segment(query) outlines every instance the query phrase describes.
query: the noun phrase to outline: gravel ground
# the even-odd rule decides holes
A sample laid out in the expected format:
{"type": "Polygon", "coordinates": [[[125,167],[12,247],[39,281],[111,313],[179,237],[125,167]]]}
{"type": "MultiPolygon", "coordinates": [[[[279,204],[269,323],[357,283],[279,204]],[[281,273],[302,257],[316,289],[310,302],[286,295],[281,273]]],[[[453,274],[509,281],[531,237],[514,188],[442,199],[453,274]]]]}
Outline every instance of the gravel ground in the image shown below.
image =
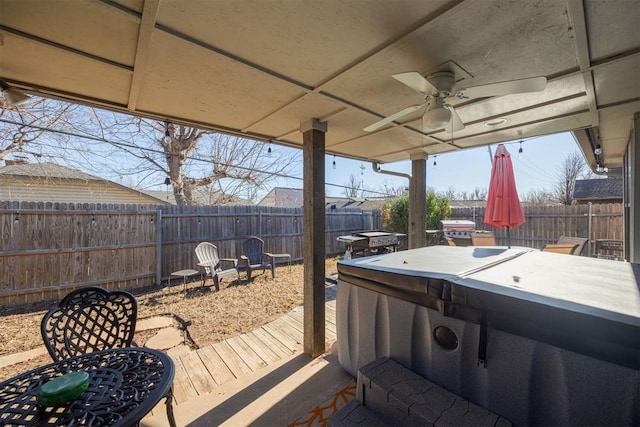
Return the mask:
{"type": "MultiPolygon", "coordinates": [[[[133,292],[136,296],[138,303],[138,319],[161,314],[172,314],[189,323],[188,330],[195,344],[200,347],[249,331],[282,315],[303,302],[303,264],[293,264],[290,272],[287,264],[280,264],[276,269],[276,278],[272,280],[270,272],[256,273],[250,282],[244,280],[245,275],[241,273],[242,280],[239,282],[226,279],[222,281],[220,292],[216,292],[214,287],[201,287],[199,281],[190,283],[186,296],[182,293],[183,285],[177,285],[167,289],[145,289],[133,292]]],[[[8,314],[0,315],[0,356],[24,351],[42,346],[42,340],[39,327],[42,316],[54,303],[44,305],[23,307],[8,314]]],[[[48,362],[48,356],[41,360],[40,358],[11,367],[0,369],[0,381],[13,375],[7,370],[21,372],[48,362]]],[[[336,262],[338,258],[328,258],[326,262],[326,275],[337,274],[336,262]]],[[[212,285],[211,280],[207,280],[207,285],[212,285]]]]}

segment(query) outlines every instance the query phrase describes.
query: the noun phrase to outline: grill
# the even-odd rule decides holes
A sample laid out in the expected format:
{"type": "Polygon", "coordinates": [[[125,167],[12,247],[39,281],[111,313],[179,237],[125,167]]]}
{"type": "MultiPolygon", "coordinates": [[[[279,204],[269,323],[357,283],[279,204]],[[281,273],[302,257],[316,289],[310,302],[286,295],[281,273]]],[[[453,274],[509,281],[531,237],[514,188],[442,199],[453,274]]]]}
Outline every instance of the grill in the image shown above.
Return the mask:
{"type": "Polygon", "coordinates": [[[395,252],[399,244],[399,238],[402,234],[380,231],[365,231],[354,233],[351,235],[339,236],[337,240],[346,244],[346,248],[345,257],[356,256],[365,256],[384,253],[395,252]]]}
{"type": "MultiPolygon", "coordinates": [[[[456,246],[472,246],[471,233],[475,232],[475,224],[473,221],[461,220],[442,220],[440,223],[440,231],[441,235],[452,239],[456,246]]],[[[442,242],[438,243],[442,245],[442,242]]]]}
{"type": "Polygon", "coordinates": [[[444,236],[454,238],[471,239],[471,233],[475,231],[475,224],[473,221],[463,220],[440,220],[441,225],[441,229],[443,232],[444,236]]]}

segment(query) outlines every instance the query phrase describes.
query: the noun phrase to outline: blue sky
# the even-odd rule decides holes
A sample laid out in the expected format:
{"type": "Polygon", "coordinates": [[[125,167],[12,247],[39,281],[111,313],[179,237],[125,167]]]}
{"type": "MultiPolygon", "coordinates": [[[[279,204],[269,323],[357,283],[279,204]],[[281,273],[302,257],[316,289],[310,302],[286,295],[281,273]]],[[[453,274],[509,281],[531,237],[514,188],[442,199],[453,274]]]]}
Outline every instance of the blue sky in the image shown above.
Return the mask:
{"type": "MultiPolygon", "coordinates": [[[[523,195],[532,190],[551,189],[558,178],[558,173],[566,156],[572,153],[581,151],[570,132],[528,139],[522,143],[523,153],[522,159],[518,157],[519,142],[505,144],[511,154],[514,167],[514,173],[519,194],[523,195]]],[[[427,187],[433,187],[437,191],[443,192],[452,187],[457,191],[472,191],[477,187],[488,188],[491,169],[490,156],[487,147],[483,147],[438,155],[435,159],[438,165],[434,167],[434,157],[429,157],[427,172],[427,187]]],[[[326,164],[326,182],[344,186],[349,180],[349,176],[354,173],[365,182],[367,188],[380,189],[386,181],[393,187],[409,184],[406,179],[387,175],[378,174],[372,171],[371,164],[337,157],[335,171],[332,167],[333,158],[327,155],[326,164]],[[365,166],[361,175],[360,164],[365,166]]],[[[383,169],[411,173],[411,165],[409,161],[381,165],[383,169]]],[[[329,196],[344,196],[343,189],[329,186],[326,191],[329,196]]],[[[287,180],[276,185],[302,188],[302,181],[287,180]]],[[[494,153],[497,145],[491,145],[491,149],[494,153]]]]}
{"type": "MultiPolygon", "coordinates": [[[[537,137],[525,140],[522,144],[523,152],[522,158],[518,157],[519,141],[505,143],[511,155],[518,192],[521,197],[530,191],[546,189],[551,190],[558,179],[558,174],[567,155],[581,152],[571,133],[561,133],[552,135],[537,137]]],[[[488,189],[491,170],[491,161],[487,146],[438,155],[435,159],[438,165],[434,167],[434,157],[430,157],[427,163],[427,186],[444,193],[452,186],[458,193],[462,191],[471,192],[477,187],[488,189]]],[[[336,169],[332,167],[333,156],[327,156],[325,163],[326,182],[333,185],[325,186],[328,196],[344,196],[344,186],[348,183],[351,174],[355,174],[357,178],[363,181],[368,189],[380,191],[386,183],[388,187],[395,188],[408,185],[408,179],[373,172],[371,163],[336,157],[336,169]]],[[[273,144],[272,150],[295,151],[300,161],[293,175],[298,178],[279,178],[262,191],[256,201],[260,200],[273,187],[303,188],[302,154],[300,149],[289,148],[273,144]]],[[[382,169],[407,173],[411,173],[411,161],[382,164],[382,169]]],[[[491,146],[492,153],[497,149],[497,144],[491,146]]],[[[158,186],[162,191],[166,187],[158,186]]]]}

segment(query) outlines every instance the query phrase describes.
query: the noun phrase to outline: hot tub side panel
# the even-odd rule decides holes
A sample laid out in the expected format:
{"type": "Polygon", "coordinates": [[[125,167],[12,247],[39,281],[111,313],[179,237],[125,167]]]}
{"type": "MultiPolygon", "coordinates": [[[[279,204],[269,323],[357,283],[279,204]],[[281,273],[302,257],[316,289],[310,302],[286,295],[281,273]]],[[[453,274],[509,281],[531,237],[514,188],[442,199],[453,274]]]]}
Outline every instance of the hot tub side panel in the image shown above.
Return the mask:
{"type": "MultiPolygon", "coordinates": [[[[639,393],[640,371],[592,358],[531,339],[494,329],[488,327],[486,346],[481,346],[480,324],[445,316],[436,300],[426,297],[418,304],[356,285],[341,277],[338,284],[336,320],[337,324],[337,345],[339,360],[344,369],[356,377],[359,368],[382,357],[390,357],[429,380],[519,425],[640,425],[639,393]],[[443,348],[434,341],[434,331],[439,325],[451,329],[457,338],[457,348],[450,350],[443,348]],[[483,347],[486,351],[486,368],[477,363],[483,347]]],[[[446,285],[431,282],[431,289],[446,289],[446,285]]]]}

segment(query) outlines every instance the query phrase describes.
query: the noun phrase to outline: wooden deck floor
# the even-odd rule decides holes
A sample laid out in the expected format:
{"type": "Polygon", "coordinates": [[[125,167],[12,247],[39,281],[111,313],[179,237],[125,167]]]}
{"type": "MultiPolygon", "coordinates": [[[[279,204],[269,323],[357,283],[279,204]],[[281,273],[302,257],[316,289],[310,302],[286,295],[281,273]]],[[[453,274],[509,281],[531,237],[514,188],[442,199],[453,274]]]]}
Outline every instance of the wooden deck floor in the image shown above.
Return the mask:
{"type": "MultiPolygon", "coordinates": [[[[171,355],[175,363],[174,392],[174,406],[178,406],[198,396],[213,392],[217,387],[240,378],[292,355],[303,351],[303,307],[299,306],[281,317],[250,332],[186,353],[171,355]]],[[[326,286],[326,349],[330,348],[336,340],[335,301],[336,286],[326,286]]]]}

